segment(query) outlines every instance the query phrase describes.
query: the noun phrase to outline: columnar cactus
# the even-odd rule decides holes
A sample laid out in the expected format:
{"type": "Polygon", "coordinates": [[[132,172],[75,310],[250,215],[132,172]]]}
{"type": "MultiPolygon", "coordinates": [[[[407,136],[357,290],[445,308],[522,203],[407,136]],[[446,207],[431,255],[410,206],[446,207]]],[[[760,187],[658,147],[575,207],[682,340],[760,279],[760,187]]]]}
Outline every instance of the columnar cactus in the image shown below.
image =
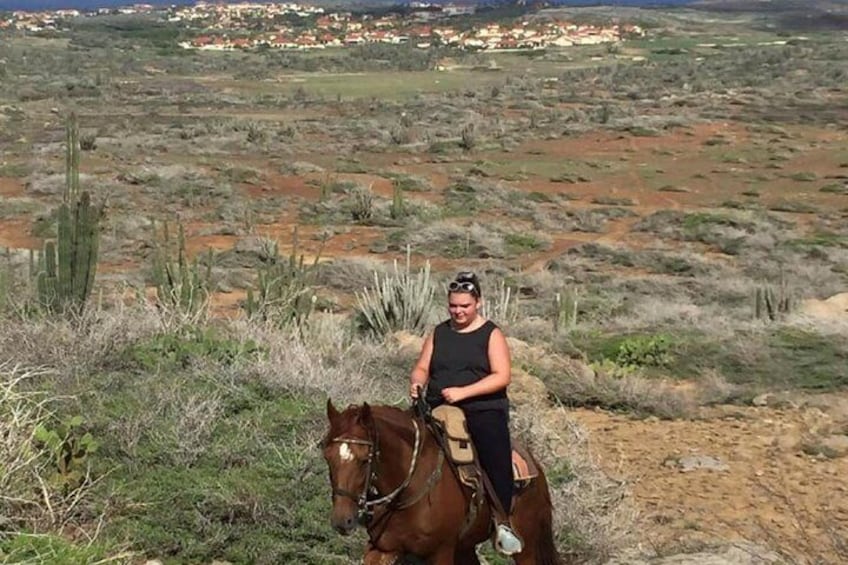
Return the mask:
{"type": "Polygon", "coordinates": [[[576,327],[578,310],[578,297],[577,292],[573,289],[567,289],[563,292],[556,292],[553,299],[553,328],[556,334],[562,331],[569,331],[576,327]]]}
{"type": "Polygon", "coordinates": [[[317,255],[311,265],[307,265],[302,254],[298,256],[299,248],[297,228],[295,227],[292,237],[292,250],[287,261],[279,255],[278,246],[275,242],[270,250],[269,260],[257,271],[257,290],[248,289],[244,308],[248,318],[265,321],[271,321],[280,327],[291,326],[300,326],[306,322],[313,311],[315,303],[315,296],[312,291],[314,275],[319,258],[317,255]]]}
{"type": "Polygon", "coordinates": [[[167,223],[163,225],[161,237],[156,232],[156,225],[154,221],[153,229],[156,248],[153,257],[153,277],[157,292],[157,297],[160,304],[184,313],[197,313],[208,305],[209,286],[211,282],[212,254],[210,249],[206,268],[202,271],[197,260],[189,261],[186,250],[184,226],[178,223],[178,236],[176,244],[176,259],[170,256],[172,244],[167,223]]]}
{"type": "Polygon", "coordinates": [[[781,283],[776,292],[773,286],[768,284],[757,287],[755,291],[755,315],[756,319],[766,319],[773,322],[781,316],[790,312],[793,307],[792,299],[788,292],[784,283],[781,283]]]}
{"type": "Polygon", "coordinates": [[[402,219],[406,214],[406,209],[402,187],[399,183],[395,183],[393,189],[393,197],[390,212],[391,219],[402,219]]]}
{"type": "Polygon", "coordinates": [[[58,210],[57,240],[46,242],[36,283],[40,304],[49,311],[81,314],[93,288],[98,257],[100,221],[103,214],[103,206],[93,206],[88,191],[80,192],[79,179],[79,133],[76,117],[72,114],[66,127],[66,180],[62,203],[58,210]]]}

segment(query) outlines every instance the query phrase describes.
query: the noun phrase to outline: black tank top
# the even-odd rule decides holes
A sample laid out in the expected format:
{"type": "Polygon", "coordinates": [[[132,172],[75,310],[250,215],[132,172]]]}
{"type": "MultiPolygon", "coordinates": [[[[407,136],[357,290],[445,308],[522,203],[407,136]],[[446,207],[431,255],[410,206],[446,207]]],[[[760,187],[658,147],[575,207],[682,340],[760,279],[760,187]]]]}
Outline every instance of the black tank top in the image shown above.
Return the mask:
{"type": "MultiPolygon", "coordinates": [[[[427,401],[430,406],[434,407],[444,403],[441,391],[446,388],[464,386],[477,382],[491,373],[488,352],[489,339],[496,326],[492,321],[488,320],[479,328],[466,334],[453,330],[448,320],[435,327],[433,350],[429,370],[430,377],[428,382],[427,401]]],[[[467,411],[473,411],[491,409],[508,409],[508,401],[506,389],[492,393],[469,398],[455,404],[467,411]]]]}

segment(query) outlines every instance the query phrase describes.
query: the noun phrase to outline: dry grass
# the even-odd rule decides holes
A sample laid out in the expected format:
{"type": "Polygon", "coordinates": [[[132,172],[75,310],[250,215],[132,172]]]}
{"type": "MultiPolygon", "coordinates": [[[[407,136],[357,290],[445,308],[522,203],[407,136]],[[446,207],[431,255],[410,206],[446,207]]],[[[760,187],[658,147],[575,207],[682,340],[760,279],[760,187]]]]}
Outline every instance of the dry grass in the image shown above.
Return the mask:
{"type": "Polygon", "coordinates": [[[382,401],[401,398],[404,390],[406,374],[396,374],[396,386],[385,378],[385,370],[381,371],[377,366],[389,367],[396,363],[393,359],[398,355],[398,350],[381,343],[354,340],[347,319],[341,315],[326,314],[317,316],[306,329],[281,330],[271,325],[264,325],[235,321],[231,327],[234,334],[254,341],[267,350],[267,354],[246,364],[238,370],[238,378],[258,381],[273,389],[289,393],[311,395],[321,392],[339,404],[382,401]]]}
{"type": "Polygon", "coordinates": [[[364,257],[353,257],[349,258],[339,257],[327,262],[319,263],[317,267],[316,282],[321,285],[351,294],[360,291],[373,283],[374,273],[381,275],[387,274],[390,270],[389,264],[376,258],[364,257]]]}
{"type": "Polygon", "coordinates": [[[590,452],[587,432],[560,408],[546,409],[524,407],[513,414],[511,424],[517,435],[529,445],[540,459],[547,471],[555,514],[555,524],[560,551],[566,556],[578,561],[602,562],[632,541],[637,519],[637,511],[628,498],[627,484],[606,474],[590,452]]]}
{"type": "Polygon", "coordinates": [[[695,409],[695,404],[690,394],[669,383],[653,378],[646,378],[636,374],[616,374],[616,367],[599,366],[595,371],[575,372],[555,379],[551,378],[546,379],[546,385],[550,392],[564,405],[598,407],[614,410],[619,410],[670,419],[691,417],[695,409]]]}
{"type": "Polygon", "coordinates": [[[86,311],[82,317],[72,320],[57,318],[7,318],[3,320],[4,331],[0,335],[0,358],[11,359],[27,366],[48,366],[64,374],[82,374],[96,367],[104,367],[116,361],[115,356],[123,348],[144,338],[174,326],[179,323],[152,306],[140,303],[130,306],[119,306],[109,311],[93,307],[86,311]]]}
{"type": "Polygon", "coordinates": [[[60,532],[79,521],[80,508],[90,495],[91,487],[97,482],[86,469],[81,471],[80,477],[72,483],[63,484],[50,479],[55,472],[55,454],[47,447],[42,447],[35,438],[39,427],[50,428],[51,404],[57,401],[56,397],[38,391],[38,385],[33,383],[49,375],[52,371],[42,368],[28,368],[21,365],[5,363],[0,365],[0,470],[0,523],[4,532],[28,531],[35,532],[47,530],[60,532]]]}
{"type": "Polygon", "coordinates": [[[214,429],[223,414],[223,404],[221,393],[217,391],[200,393],[185,392],[176,386],[160,388],[155,391],[150,410],[157,414],[155,425],[148,429],[152,442],[161,447],[161,451],[177,466],[182,467],[193,464],[206,450],[214,429]]]}
{"type": "Polygon", "coordinates": [[[38,452],[31,448],[37,427],[48,419],[50,413],[47,405],[49,400],[44,394],[28,391],[28,381],[44,376],[49,371],[42,369],[29,369],[8,362],[0,365],[0,467],[3,471],[0,475],[0,515],[7,517],[15,517],[21,510],[33,504],[31,497],[33,490],[37,485],[37,477],[41,463],[38,452]]]}

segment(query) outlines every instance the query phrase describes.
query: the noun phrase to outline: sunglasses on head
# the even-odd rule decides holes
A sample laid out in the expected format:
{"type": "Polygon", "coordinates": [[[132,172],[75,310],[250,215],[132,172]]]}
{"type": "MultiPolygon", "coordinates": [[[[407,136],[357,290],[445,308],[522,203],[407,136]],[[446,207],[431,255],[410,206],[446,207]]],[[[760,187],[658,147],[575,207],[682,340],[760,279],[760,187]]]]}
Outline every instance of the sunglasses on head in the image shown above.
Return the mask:
{"type": "Polygon", "coordinates": [[[473,282],[467,281],[458,281],[454,280],[449,283],[448,288],[449,292],[466,292],[473,293],[477,291],[476,287],[473,282]]]}

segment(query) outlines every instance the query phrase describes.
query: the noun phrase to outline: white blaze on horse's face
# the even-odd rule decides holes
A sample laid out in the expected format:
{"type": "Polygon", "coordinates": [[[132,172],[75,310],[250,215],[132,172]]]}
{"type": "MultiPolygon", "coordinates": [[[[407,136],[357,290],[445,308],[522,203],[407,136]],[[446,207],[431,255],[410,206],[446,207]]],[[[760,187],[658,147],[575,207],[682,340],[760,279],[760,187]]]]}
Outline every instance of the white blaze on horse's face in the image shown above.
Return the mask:
{"type": "Polygon", "coordinates": [[[340,459],[344,462],[348,462],[354,460],[354,455],[348,443],[344,442],[339,445],[339,455],[340,459]]]}

